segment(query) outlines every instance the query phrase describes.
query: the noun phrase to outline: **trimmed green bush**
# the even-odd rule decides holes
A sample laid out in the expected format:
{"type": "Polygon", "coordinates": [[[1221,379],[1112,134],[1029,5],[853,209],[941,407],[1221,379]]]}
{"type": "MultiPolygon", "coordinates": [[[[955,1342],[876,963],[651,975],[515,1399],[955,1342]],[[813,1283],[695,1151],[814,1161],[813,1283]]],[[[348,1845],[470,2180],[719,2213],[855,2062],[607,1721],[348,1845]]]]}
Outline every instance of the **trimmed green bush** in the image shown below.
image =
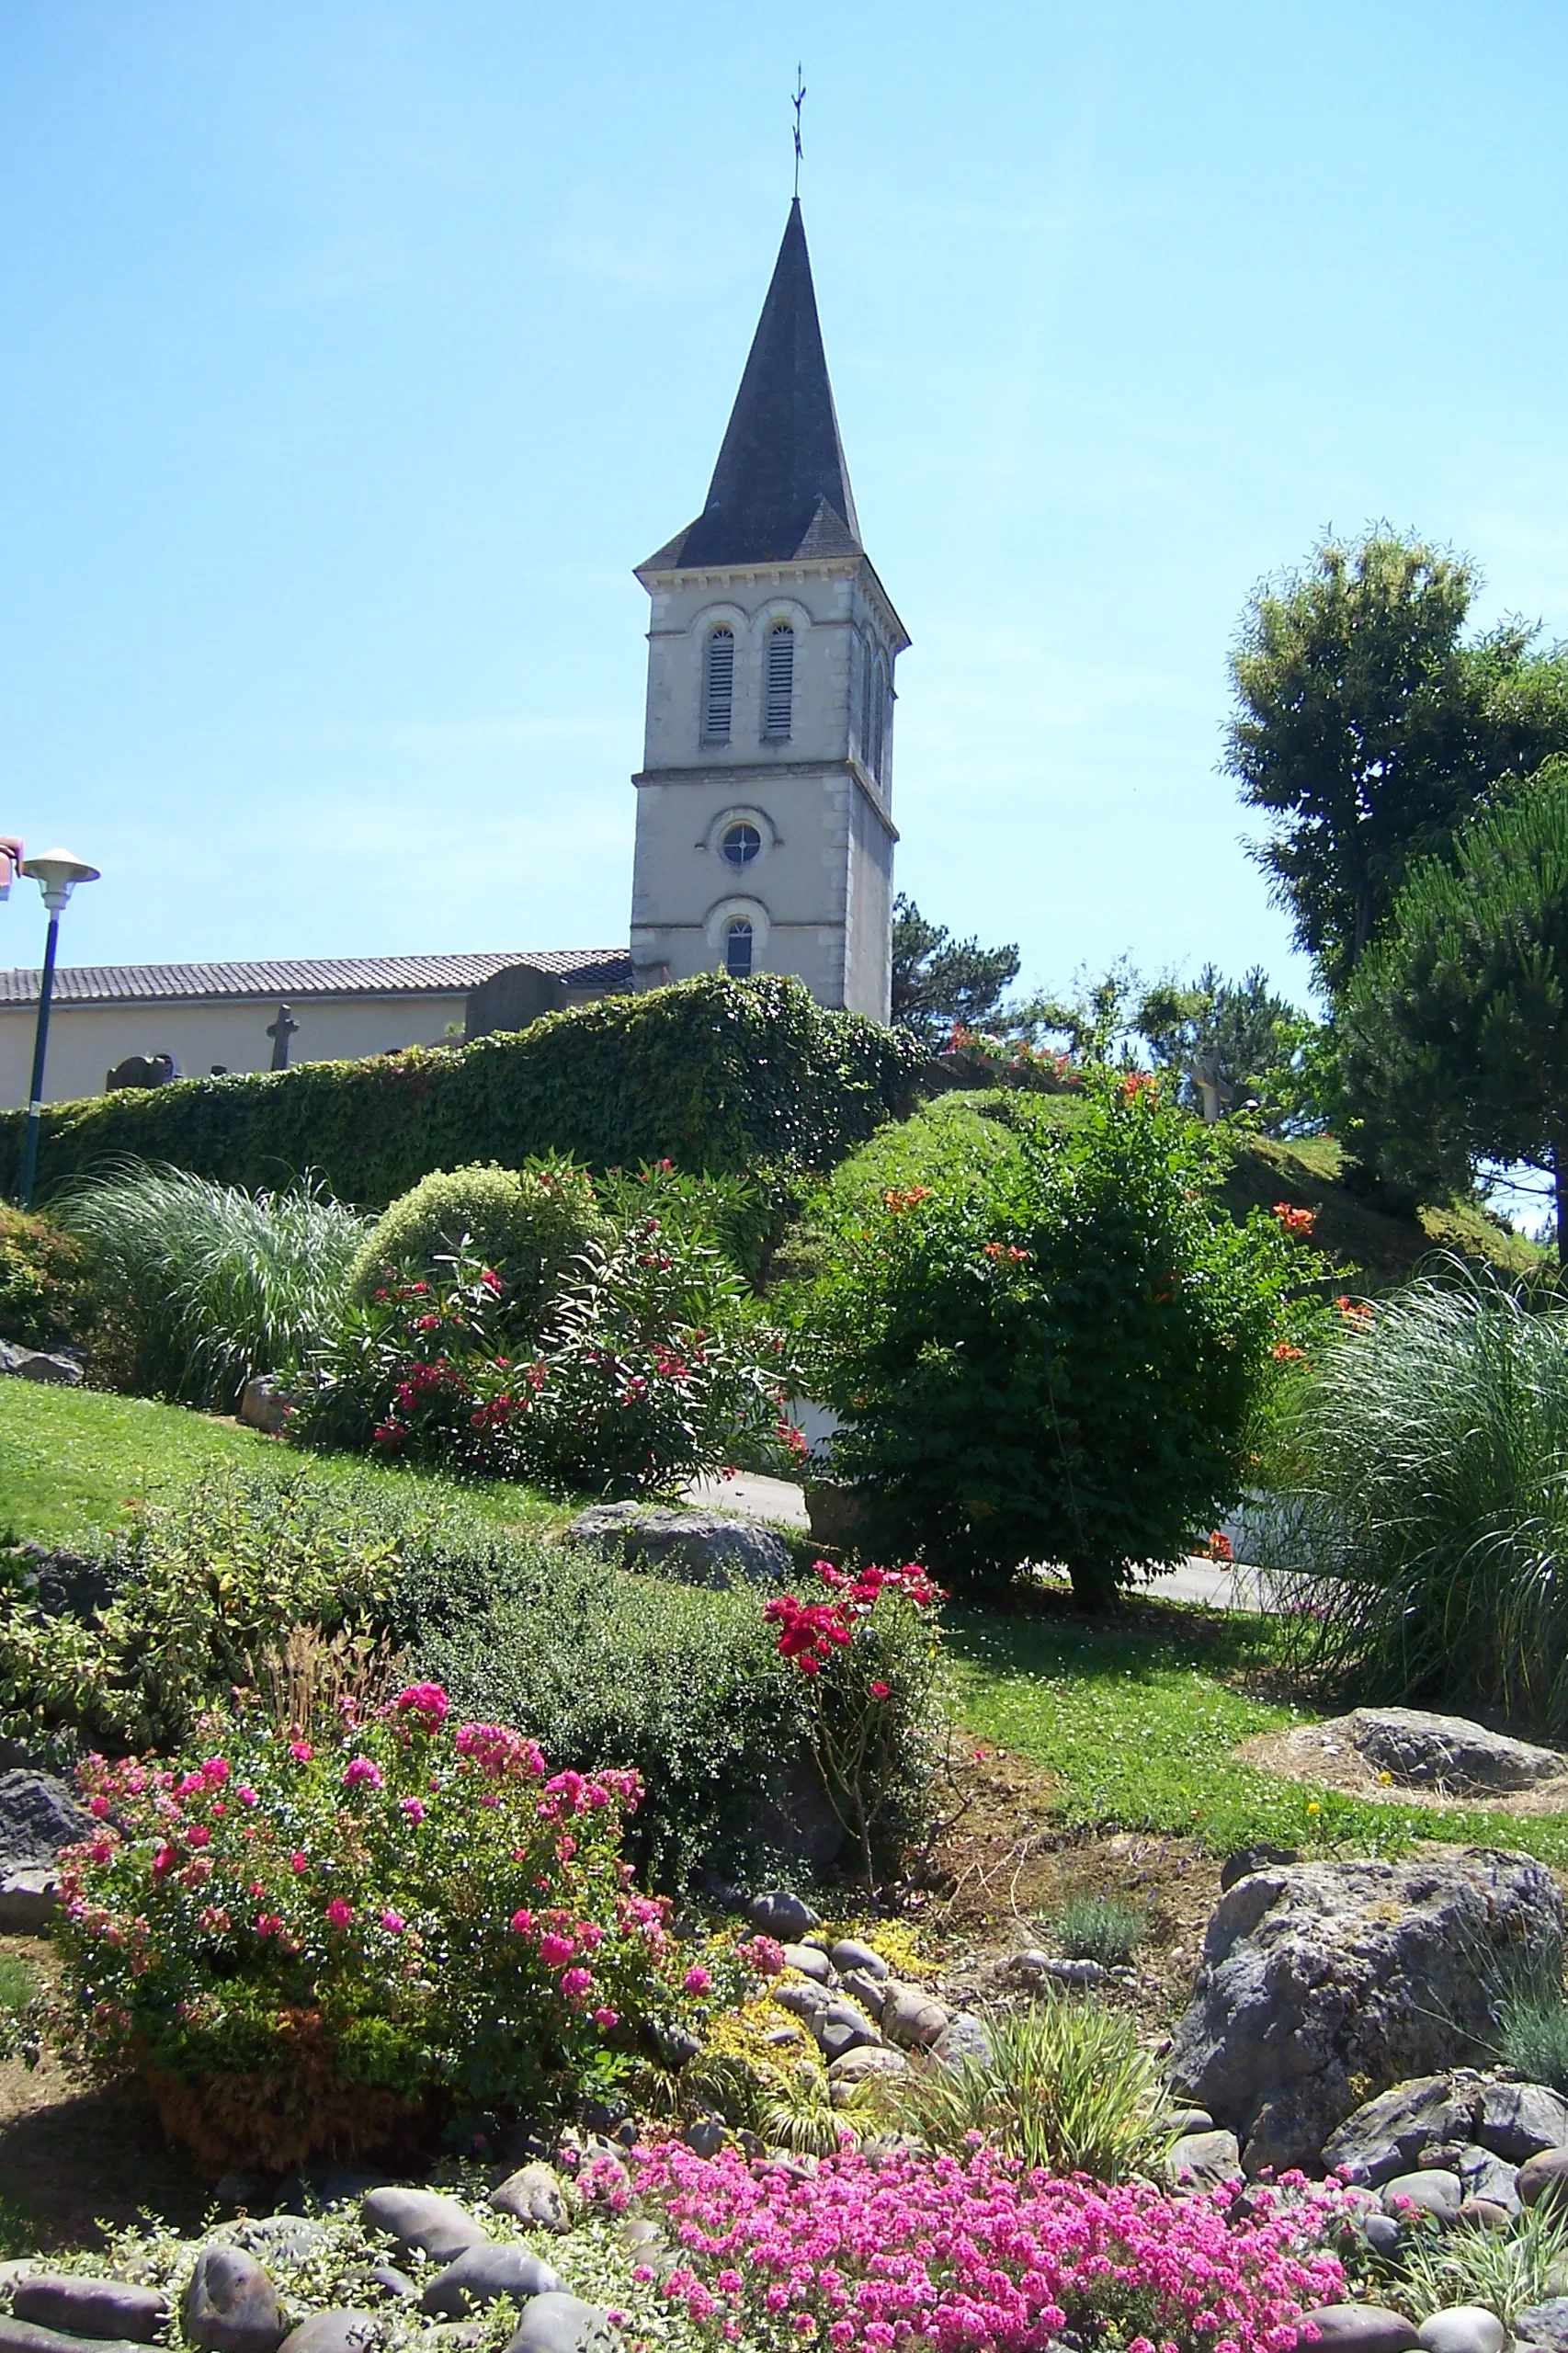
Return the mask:
{"type": "Polygon", "coordinates": [[[80,1242],[49,1219],[0,1204],[0,1339],[32,1347],[45,1347],[62,1336],[75,1336],[90,1312],[85,1253],[80,1242]]]}
{"type": "MultiPolygon", "coordinates": [[[[903,1102],[925,1051],[913,1039],[851,1014],[820,1008],[799,982],[774,974],[738,983],[712,974],[667,989],[610,999],[544,1017],[519,1034],[487,1038],[460,1050],[417,1049],[357,1063],[308,1063],[283,1073],[194,1080],[45,1108],[39,1179],[49,1193],[71,1177],[126,1156],[176,1165],[226,1183],[272,1187],[311,1170],[339,1199],[374,1209],[392,1201],[433,1170],[493,1160],[510,1166],[551,1151],[600,1169],[668,1158],[686,1171],[740,1174],[768,1166],[829,1168],[903,1102]]],[[[17,1188],[25,1115],[0,1114],[0,1191],[17,1188]]]]}
{"type": "Polygon", "coordinates": [[[392,1204],[364,1240],[348,1274],[347,1293],[358,1305],[370,1302],[391,1276],[443,1280],[450,1275],[450,1261],[464,1248],[502,1278],[502,1323],[509,1336],[534,1333],[562,1276],[590,1242],[607,1242],[610,1228],[598,1211],[587,1174],[567,1163],[541,1160],[513,1171],[490,1164],[434,1172],[392,1204]]]}

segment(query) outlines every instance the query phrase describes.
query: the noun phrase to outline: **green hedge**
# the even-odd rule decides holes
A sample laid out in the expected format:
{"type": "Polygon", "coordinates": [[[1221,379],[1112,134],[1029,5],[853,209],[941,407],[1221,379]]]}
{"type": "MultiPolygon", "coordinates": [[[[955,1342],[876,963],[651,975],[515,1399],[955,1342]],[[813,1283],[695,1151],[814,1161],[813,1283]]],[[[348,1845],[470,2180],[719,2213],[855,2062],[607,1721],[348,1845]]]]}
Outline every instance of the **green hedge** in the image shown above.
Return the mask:
{"type": "MultiPolygon", "coordinates": [[[[126,1157],[174,1165],[229,1183],[269,1187],[313,1171],[338,1198],[370,1209],[383,1206],[431,1171],[489,1159],[511,1165],[541,1152],[565,1153],[597,1168],[666,1158],[691,1173],[739,1174],[767,1164],[826,1169],[860,1142],[907,1097],[924,1051],[909,1038],[858,1016],[820,1008],[800,983],[775,974],[736,983],[714,975],[643,995],[608,998],[456,1050],[418,1048],[363,1062],[311,1063],[285,1073],[194,1080],[51,1107],[43,1114],[40,1191],[126,1157]]],[[[19,1178],[23,1113],[0,1113],[0,1190],[14,1194],[19,1178]]]]}

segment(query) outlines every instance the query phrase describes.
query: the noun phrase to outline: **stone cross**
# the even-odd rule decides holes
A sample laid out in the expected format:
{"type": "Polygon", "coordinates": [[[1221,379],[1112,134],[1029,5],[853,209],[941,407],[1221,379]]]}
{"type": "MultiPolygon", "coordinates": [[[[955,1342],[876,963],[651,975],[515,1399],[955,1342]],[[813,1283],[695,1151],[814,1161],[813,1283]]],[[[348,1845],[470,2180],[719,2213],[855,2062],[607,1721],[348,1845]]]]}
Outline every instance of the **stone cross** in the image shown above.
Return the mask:
{"type": "Polygon", "coordinates": [[[275,1072],[288,1068],[290,1040],[301,1027],[292,1016],[290,1006],[279,1003],[277,1020],[267,1028],[266,1033],[273,1041],[270,1067],[275,1072]]]}

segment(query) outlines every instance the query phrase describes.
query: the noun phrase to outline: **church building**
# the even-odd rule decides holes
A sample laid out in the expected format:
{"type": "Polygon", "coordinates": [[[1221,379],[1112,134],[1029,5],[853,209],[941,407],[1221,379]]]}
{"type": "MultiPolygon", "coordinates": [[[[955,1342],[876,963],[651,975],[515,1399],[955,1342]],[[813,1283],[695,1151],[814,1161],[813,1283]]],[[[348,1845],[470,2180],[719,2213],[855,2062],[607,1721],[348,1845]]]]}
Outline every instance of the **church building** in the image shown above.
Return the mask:
{"type": "MultiPolygon", "coordinates": [[[[628,988],[651,988],[718,969],[741,978],[767,970],[799,976],[821,1003],[888,1019],[894,829],[891,814],[894,664],[909,639],[862,545],[823,346],[799,199],[793,205],[702,513],[636,570],[651,601],[645,734],[637,800],[630,955],[621,948],[240,963],[61,968],[56,976],[45,1093],[51,1102],[163,1079],[373,1053],[519,1026],[544,1010],[628,988]]],[[[40,974],[26,969],[0,972],[0,1108],[25,1102],[40,974]]]]}
{"type": "Polygon", "coordinates": [[[638,790],[631,948],[638,984],[648,987],[721,967],[737,977],[765,969],[798,975],[822,1003],[888,1019],[894,829],[891,813],[894,662],[910,642],[862,544],[821,336],[799,199],[794,203],[702,514],[637,569],[652,603],[645,746],[638,790]]]}

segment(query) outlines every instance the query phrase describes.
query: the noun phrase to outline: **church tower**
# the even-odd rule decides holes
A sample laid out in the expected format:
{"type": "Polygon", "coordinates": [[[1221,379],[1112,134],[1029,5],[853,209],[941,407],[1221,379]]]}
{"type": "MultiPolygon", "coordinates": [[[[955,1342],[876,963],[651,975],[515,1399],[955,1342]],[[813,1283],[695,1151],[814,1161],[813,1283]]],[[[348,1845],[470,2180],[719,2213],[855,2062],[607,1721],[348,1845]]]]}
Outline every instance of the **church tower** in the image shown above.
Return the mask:
{"type": "Polygon", "coordinates": [[[862,546],[822,342],[799,199],[793,206],[702,514],[636,570],[652,600],[644,757],[638,790],[631,950],[638,984],[645,988],[718,969],[742,978],[765,970],[798,975],[822,1004],[889,1018],[892,850],[891,785],[894,661],[910,642],[862,546]]]}

